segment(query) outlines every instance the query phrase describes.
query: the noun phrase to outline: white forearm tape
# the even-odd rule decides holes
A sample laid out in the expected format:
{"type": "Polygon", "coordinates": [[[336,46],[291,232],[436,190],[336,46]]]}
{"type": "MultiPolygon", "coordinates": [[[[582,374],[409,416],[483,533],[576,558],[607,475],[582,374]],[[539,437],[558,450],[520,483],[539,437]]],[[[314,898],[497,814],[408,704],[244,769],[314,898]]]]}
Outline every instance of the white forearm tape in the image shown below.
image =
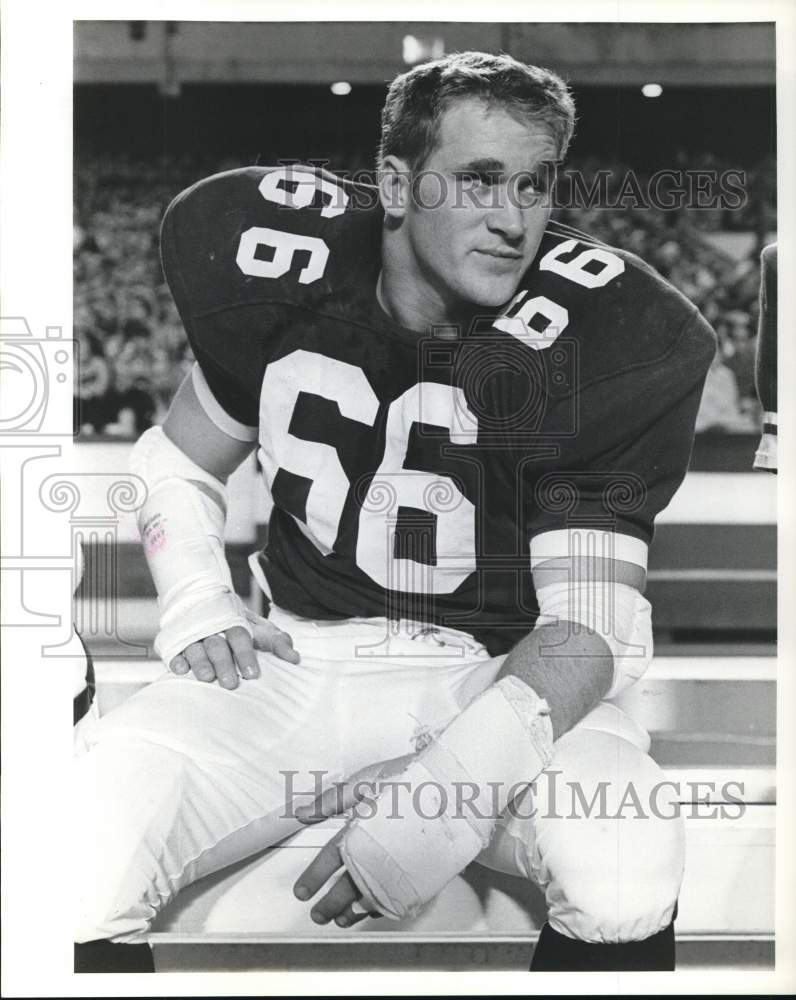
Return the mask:
{"type": "Polygon", "coordinates": [[[131,470],[142,478],[147,485],[148,496],[137,517],[146,557],[158,595],[161,629],[154,643],[155,650],[167,665],[191,643],[237,625],[251,631],[242,602],[234,592],[223,545],[227,490],[221,482],[194,462],[168,438],[159,426],[145,431],[134,447],[131,459],[131,470]]]}
{"type": "Polygon", "coordinates": [[[605,698],[612,698],[638,680],[647,669],[652,659],[653,645],[650,604],[636,588],[624,584],[603,580],[561,583],[542,587],[535,593],[541,611],[535,627],[563,620],[581,625],[600,636],[607,644],[613,656],[613,680],[605,698]]]}
{"type": "Polygon", "coordinates": [[[547,703],[519,678],[507,675],[478,697],[375,799],[371,816],[352,819],[339,847],[348,872],[363,895],[367,907],[395,920],[413,916],[480,853],[490,840],[498,818],[517,793],[533,781],[552,759],[553,732],[547,703]],[[408,783],[411,794],[394,798],[391,785],[408,783]],[[403,805],[394,811],[396,800],[403,805]]]}
{"type": "Polygon", "coordinates": [[[535,627],[566,620],[598,634],[607,643],[613,658],[613,679],[605,698],[612,698],[640,678],[652,661],[653,649],[650,604],[637,589],[614,581],[611,575],[619,572],[618,563],[629,563],[646,573],[648,551],[646,542],[621,532],[586,528],[568,528],[545,532],[531,538],[530,557],[532,571],[543,576],[545,564],[567,569],[572,575],[567,582],[538,586],[536,594],[541,612],[535,627]]]}

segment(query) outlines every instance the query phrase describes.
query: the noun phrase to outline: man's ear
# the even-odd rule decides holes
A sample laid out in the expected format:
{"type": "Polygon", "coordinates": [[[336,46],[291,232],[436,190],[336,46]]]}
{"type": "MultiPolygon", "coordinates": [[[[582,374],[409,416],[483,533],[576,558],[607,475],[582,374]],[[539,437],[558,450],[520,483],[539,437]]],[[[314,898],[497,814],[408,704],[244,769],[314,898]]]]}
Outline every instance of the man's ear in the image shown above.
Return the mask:
{"type": "Polygon", "coordinates": [[[382,206],[388,218],[397,221],[403,218],[407,210],[411,196],[411,173],[407,162],[395,156],[386,156],[379,169],[378,177],[379,195],[382,206]]]}

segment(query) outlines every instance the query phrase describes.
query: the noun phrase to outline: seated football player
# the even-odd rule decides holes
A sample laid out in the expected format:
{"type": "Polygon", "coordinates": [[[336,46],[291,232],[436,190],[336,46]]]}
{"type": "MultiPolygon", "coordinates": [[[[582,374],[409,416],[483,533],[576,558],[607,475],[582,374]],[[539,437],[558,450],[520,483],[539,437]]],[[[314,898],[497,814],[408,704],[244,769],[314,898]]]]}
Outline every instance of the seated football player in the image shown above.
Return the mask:
{"type": "Polygon", "coordinates": [[[763,432],[754,460],[755,469],[777,472],[777,244],[765,246],[761,254],[760,308],[755,373],[756,390],[763,409],[763,432]]]}
{"type": "Polygon", "coordinates": [[[133,466],[150,490],[138,523],[163,612],[155,649],[171,670],[103,719],[79,764],[93,875],[80,894],[80,943],[140,943],[158,912],[188,883],[287,838],[320,815],[351,809],[343,828],[295,883],[313,921],[351,927],[368,914],[410,920],[473,860],[539,884],[550,909],[532,960],[534,969],[673,968],[673,921],[684,865],[684,835],[673,792],[650,757],[648,734],[609,700],[641,676],[652,655],[650,607],[643,595],[652,525],[686,474],[701,389],[715,346],[714,333],[692,305],[638,258],[550,220],[549,192],[573,132],[574,102],[558,76],[507,57],[464,52],[413,69],[392,82],[383,113],[378,188],[352,183],[313,168],[246,168],[210,177],[177,196],[164,217],[161,246],[164,269],[197,361],[161,427],[146,431],[135,447],[133,466]],[[267,546],[250,563],[268,601],[267,621],[250,614],[234,592],[223,551],[227,477],[256,446],[272,508],[267,546]],[[374,786],[368,810],[360,809],[362,781],[374,786]]]}

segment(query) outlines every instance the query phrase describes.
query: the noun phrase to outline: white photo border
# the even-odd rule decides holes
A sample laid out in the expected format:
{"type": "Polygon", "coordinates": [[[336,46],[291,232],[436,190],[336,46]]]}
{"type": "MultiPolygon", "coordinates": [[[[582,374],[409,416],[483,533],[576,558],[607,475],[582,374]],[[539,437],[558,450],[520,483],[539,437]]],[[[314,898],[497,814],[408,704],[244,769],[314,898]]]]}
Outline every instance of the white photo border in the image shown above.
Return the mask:
{"type": "MultiPolygon", "coordinates": [[[[3,628],[2,729],[3,753],[3,996],[426,995],[526,995],[531,987],[526,973],[499,972],[235,973],[175,973],[146,978],[121,974],[74,976],[71,935],[73,886],[68,829],[73,805],[70,787],[72,733],[64,703],[71,699],[71,679],[57,659],[41,657],[35,629],[3,628]]],[[[80,20],[415,20],[484,21],[484,6],[463,0],[434,5],[406,0],[400,8],[357,2],[287,4],[252,0],[5,0],[2,10],[2,109],[0,144],[3,194],[0,219],[2,316],[24,316],[36,338],[47,338],[46,329],[60,327],[65,341],[72,336],[72,137],[73,21],[80,20]]],[[[780,392],[781,471],[778,478],[780,669],[778,673],[777,971],[708,973],[535,975],[532,987],[538,993],[744,994],[789,992],[796,988],[794,957],[796,884],[793,854],[796,783],[796,670],[795,559],[794,396],[780,392]]],[[[563,0],[555,5],[504,0],[494,21],[777,22],[778,230],[781,275],[796,275],[794,248],[796,149],[794,142],[796,49],[796,8],[787,0],[625,0],[563,0]]],[[[796,311],[793,281],[780,283],[780,382],[796,385],[796,311]]],[[[58,428],[37,442],[59,447],[67,469],[73,444],[58,428]]],[[[53,586],[54,611],[71,619],[65,587],[53,586]]],[[[64,385],[62,427],[71,426],[71,371],[64,385]]],[[[5,489],[18,490],[13,479],[19,466],[3,454],[5,489]]],[[[18,555],[11,527],[4,525],[3,557],[18,555]]],[[[3,572],[4,593],[12,574],[3,572]]],[[[70,551],[67,538],[57,553],[70,551]]]]}

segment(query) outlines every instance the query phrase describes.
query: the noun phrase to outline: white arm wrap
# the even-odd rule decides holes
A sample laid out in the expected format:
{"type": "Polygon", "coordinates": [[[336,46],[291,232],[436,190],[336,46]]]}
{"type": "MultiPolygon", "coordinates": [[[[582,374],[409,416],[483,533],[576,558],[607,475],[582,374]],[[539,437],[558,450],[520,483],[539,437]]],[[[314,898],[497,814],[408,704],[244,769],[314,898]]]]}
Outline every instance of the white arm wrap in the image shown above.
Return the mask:
{"type": "Polygon", "coordinates": [[[223,544],[226,509],[226,488],[221,482],[194,462],[168,438],[159,426],[146,431],[134,446],[131,458],[131,470],[143,479],[148,489],[148,498],[138,513],[138,523],[146,557],[158,593],[161,629],[154,643],[155,650],[167,665],[190,644],[237,625],[244,627],[251,634],[243,603],[234,592],[223,544]]]}
{"type": "Polygon", "coordinates": [[[629,563],[646,572],[648,551],[645,542],[622,532],[587,528],[555,529],[533,536],[530,547],[531,567],[535,574],[549,561],[568,567],[573,577],[567,582],[538,586],[536,594],[540,609],[537,627],[563,620],[584,626],[602,637],[613,655],[614,667],[612,684],[605,698],[612,698],[640,678],[652,661],[653,647],[650,604],[636,588],[611,580],[612,563],[629,563]]]}
{"type": "Polygon", "coordinates": [[[517,677],[507,675],[479,696],[375,799],[373,815],[351,820],[339,845],[347,870],[363,896],[366,906],[394,920],[413,916],[477,856],[489,842],[499,816],[518,793],[533,781],[552,759],[553,732],[547,702],[517,677]],[[389,786],[403,787],[409,792],[396,807],[389,786]]]}
{"type": "Polygon", "coordinates": [[[612,698],[637,681],[647,669],[653,657],[653,642],[650,604],[636,588],[624,584],[601,580],[553,584],[539,588],[536,594],[540,610],[537,627],[563,620],[584,626],[597,634],[606,642],[613,656],[613,682],[604,698],[612,698]]]}

